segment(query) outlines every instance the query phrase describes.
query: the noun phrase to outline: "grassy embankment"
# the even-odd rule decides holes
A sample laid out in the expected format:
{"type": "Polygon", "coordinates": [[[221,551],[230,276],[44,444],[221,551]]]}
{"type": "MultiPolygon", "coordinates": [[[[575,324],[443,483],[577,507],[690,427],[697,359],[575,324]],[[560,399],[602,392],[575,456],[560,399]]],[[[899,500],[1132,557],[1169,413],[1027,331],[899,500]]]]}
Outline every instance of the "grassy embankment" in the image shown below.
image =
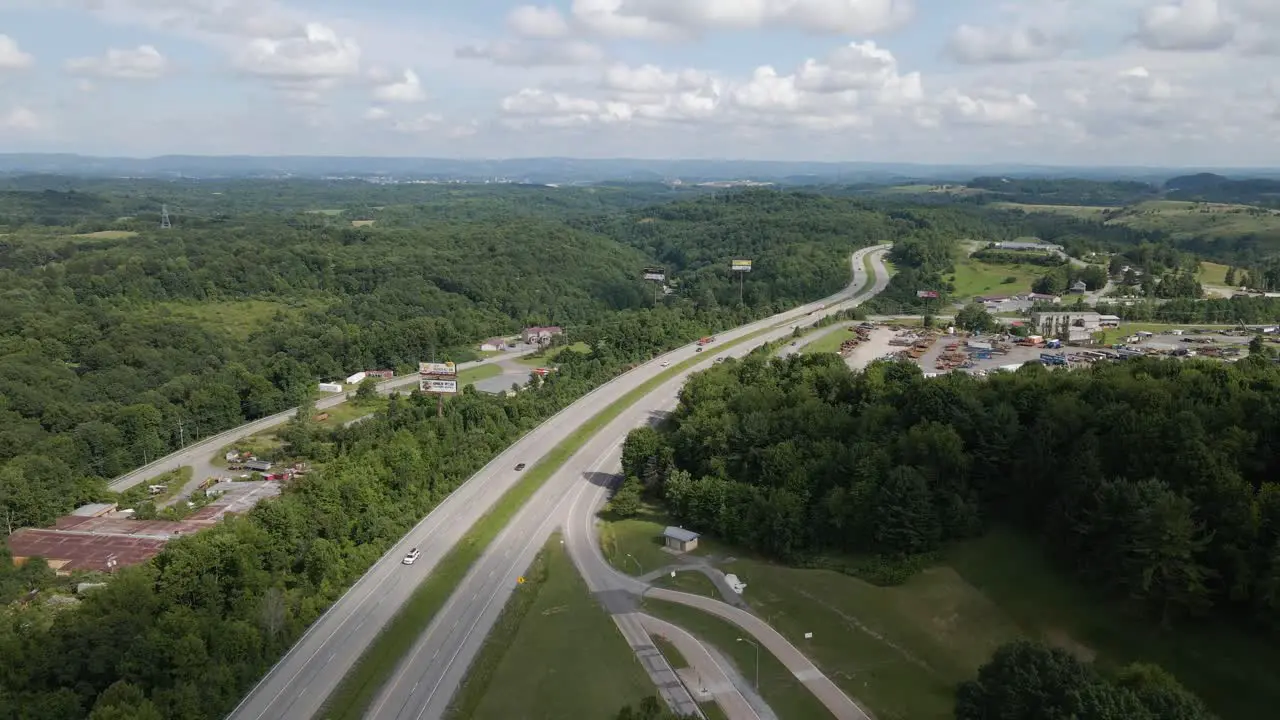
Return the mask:
{"type": "Polygon", "coordinates": [[[1028,263],[1010,264],[985,262],[966,255],[961,255],[955,259],[955,272],[945,278],[955,287],[951,297],[957,301],[965,301],[975,297],[994,295],[1010,295],[1029,292],[1034,281],[1053,268],[1028,263]]]}
{"type": "MultiPolygon", "coordinates": [[[[1210,703],[1221,717],[1268,717],[1280,701],[1280,687],[1270,681],[1280,669],[1280,648],[1233,627],[1209,624],[1164,631],[1123,603],[1103,599],[1055,570],[1034,542],[1012,532],[996,531],[980,539],[958,544],[944,551],[941,562],[896,587],[878,587],[853,577],[829,571],[788,568],[727,548],[711,546],[708,555],[734,560],[717,564],[723,571],[737,573],[748,586],[744,595],[755,611],[809,655],[836,683],[882,720],[950,718],[955,684],[971,677],[997,646],[1017,637],[1037,638],[1064,648],[1105,668],[1137,661],[1157,662],[1210,703]]],[[[635,574],[635,564],[625,560],[628,554],[660,563],[657,537],[668,520],[657,513],[642,518],[609,523],[602,530],[605,552],[618,569],[635,574]]],[[[692,609],[656,612],[698,634],[694,621],[719,622],[692,609]]],[[[730,628],[717,636],[703,636],[726,652],[735,650],[730,628]]],[[[751,670],[753,659],[734,656],[740,670],[751,670]]],[[[762,685],[768,695],[762,656],[762,685]]]]}
{"type": "Polygon", "coordinates": [[[551,536],[524,576],[525,582],[516,589],[474,661],[446,716],[448,720],[500,720],[528,716],[531,711],[544,718],[611,718],[623,706],[655,693],[647,674],[607,613],[594,599],[565,551],[558,532],[551,536]]]}
{"type": "Polygon", "coordinates": [[[723,344],[671,367],[645,382],[596,414],[535,463],[465,534],[379,634],[325,703],[323,717],[332,719],[359,718],[398,663],[409,650],[488,546],[539,488],[590,438],[637,401],[668,380],[711,356],[773,330],[773,326],[723,344]]]}

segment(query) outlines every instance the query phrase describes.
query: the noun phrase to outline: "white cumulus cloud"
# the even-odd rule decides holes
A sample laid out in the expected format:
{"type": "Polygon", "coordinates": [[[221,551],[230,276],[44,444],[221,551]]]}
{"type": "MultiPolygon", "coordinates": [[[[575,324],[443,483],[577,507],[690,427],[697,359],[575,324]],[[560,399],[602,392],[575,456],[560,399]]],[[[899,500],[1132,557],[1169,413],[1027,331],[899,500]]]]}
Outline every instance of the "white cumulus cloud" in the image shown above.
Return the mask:
{"type": "Polygon", "coordinates": [[[25,107],[20,106],[12,109],[0,117],[0,128],[13,131],[32,131],[39,130],[42,126],[41,118],[36,113],[25,107]]]}
{"type": "Polygon", "coordinates": [[[34,64],[33,56],[21,50],[16,41],[4,34],[0,34],[0,70],[18,70],[30,67],[34,64]]]}
{"type": "Polygon", "coordinates": [[[600,46],[582,40],[550,41],[518,40],[514,41],[500,41],[488,44],[462,46],[455,51],[455,56],[461,59],[474,59],[487,60],[497,65],[512,66],[564,66],[597,64],[605,60],[605,52],[600,46]]]}
{"type": "Polygon", "coordinates": [[[74,58],[67,61],[65,67],[70,73],[107,78],[145,80],[156,79],[165,75],[169,69],[169,61],[152,45],[142,45],[132,49],[109,48],[104,56],[74,58]]]}
{"type": "Polygon", "coordinates": [[[1180,0],[1179,2],[1157,5],[1147,9],[1141,18],[1137,35],[1139,42],[1149,49],[1173,51],[1199,51],[1220,49],[1229,43],[1235,35],[1235,27],[1227,18],[1218,0],[1180,0]]]}
{"type": "Polygon", "coordinates": [[[401,80],[379,85],[374,89],[373,94],[376,100],[391,103],[413,103],[420,102],[426,99],[426,95],[421,85],[418,75],[412,69],[405,69],[401,80]]]}

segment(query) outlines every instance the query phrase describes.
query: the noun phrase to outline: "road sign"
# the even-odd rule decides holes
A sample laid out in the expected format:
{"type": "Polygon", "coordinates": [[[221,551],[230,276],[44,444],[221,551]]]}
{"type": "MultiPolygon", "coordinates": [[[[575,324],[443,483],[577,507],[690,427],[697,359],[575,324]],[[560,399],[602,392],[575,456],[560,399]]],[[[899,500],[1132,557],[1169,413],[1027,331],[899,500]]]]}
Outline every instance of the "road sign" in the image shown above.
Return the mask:
{"type": "Polygon", "coordinates": [[[517,580],[518,584],[524,584],[525,580],[524,576],[519,576],[517,580]]]}
{"type": "Polygon", "coordinates": [[[439,363],[429,362],[420,362],[419,367],[419,374],[424,375],[456,375],[456,365],[452,362],[439,363]]]}
{"type": "Polygon", "coordinates": [[[419,382],[419,390],[424,393],[449,394],[457,394],[457,380],[451,380],[430,378],[422,377],[419,382]]]}
{"type": "Polygon", "coordinates": [[[736,272],[751,272],[752,270],[753,261],[749,259],[735,259],[731,261],[731,271],[736,272]]]}
{"type": "Polygon", "coordinates": [[[928,290],[920,290],[916,292],[918,298],[926,298],[935,299],[939,297],[938,291],[928,290]]]}

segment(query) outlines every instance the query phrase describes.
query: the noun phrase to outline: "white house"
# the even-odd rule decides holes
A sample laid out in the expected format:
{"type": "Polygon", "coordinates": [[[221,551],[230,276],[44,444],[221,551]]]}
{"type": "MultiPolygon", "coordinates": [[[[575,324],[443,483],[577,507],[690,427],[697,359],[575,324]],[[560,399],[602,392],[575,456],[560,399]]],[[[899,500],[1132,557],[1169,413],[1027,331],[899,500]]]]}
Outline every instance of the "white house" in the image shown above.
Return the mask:
{"type": "Polygon", "coordinates": [[[360,371],[346,378],[345,381],[346,384],[357,384],[364,380],[367,376],[367,373],[364,371],[360,371]]]}
{"type": "Polygon", "coordinates": [[[507,342],[505,338],[495,337],[486,340],[481,343],[479,347],[480,351],[485,352],[493,352],[507,349],[507,342]]]}

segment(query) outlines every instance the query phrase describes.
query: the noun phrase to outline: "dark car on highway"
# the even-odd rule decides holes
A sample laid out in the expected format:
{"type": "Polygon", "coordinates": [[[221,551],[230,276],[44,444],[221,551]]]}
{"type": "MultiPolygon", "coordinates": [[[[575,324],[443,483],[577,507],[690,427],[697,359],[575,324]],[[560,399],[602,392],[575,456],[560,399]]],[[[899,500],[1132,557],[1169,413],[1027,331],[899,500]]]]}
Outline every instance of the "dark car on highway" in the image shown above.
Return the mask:
{"type": "Polygon", "coordinates": [[[526,464],[524,463],[520,463],[515,466],[515,470],[517,471],[521,471],[526,468],[526,464]]]}

